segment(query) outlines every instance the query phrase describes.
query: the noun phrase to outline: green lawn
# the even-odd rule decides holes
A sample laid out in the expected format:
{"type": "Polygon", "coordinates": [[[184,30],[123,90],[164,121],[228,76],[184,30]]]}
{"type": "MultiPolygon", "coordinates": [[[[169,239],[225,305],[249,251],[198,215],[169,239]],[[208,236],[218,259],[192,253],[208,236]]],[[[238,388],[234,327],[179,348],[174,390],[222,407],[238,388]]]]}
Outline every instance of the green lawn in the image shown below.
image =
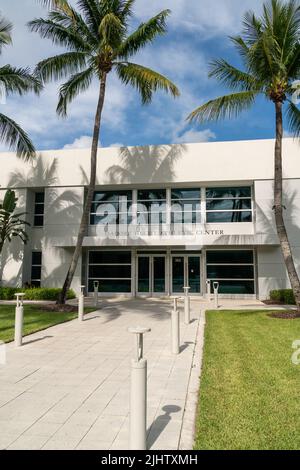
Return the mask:
{"type": "MultiPolygon", "coordinates": [[[[51,326],[71,320],[77,317],[77,313],[63,313],[51,312],[43,310],[41,306],[24,305],[24,320],[23,335],[27,335],[47,328],[51,326]]],[[[13,340],[14,336],[15,309],[15,305],[0,305],[0,340],[6,342],[13,340]]],[[[96,309],[90,308],[85,308],[85,314],[96,309]]]]}
{"type": "Polygon", "coordinates": [[[206,324],[203,368],[201,382],[197,421],[195,449],[300,449],[300,366],[293,365],[291,361],[293,340],[300,339],[300,319],[292,320],[273,319],[267,316],[265,311],[224,311],[220,312],[210,311],[206,315],[206,324]]]}

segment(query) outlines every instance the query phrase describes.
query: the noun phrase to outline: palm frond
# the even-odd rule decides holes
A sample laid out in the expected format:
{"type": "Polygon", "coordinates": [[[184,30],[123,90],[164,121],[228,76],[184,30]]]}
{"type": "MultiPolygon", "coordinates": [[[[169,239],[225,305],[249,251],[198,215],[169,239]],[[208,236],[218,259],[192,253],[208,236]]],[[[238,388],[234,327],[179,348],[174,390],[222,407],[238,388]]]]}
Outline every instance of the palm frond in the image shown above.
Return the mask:
{"type": "Polygon", "coordinates": [[[67,0],[38,0],[38,4],[39,3],[43,6],[52,10],[56,10],[63,11],[67,13],[69,13],[71,12],[71,8],[67,0]]]}
{"type": "MultiPolygon", "coordinates": [[[[38,63],[36,67],[35,72],[36,76],[40,78],[43,82],[47,82],[53,80],[59,80],[65,78],[71,74],[78,73],[82,68],[86,67],[87,59],[86,53],[82,52],[77,52],[69,52],[48,58],[38,63]]],[[[1,79],[1,68],[0,70],[0,81],[1,79]]]]}
{"type": "Polygon", "coordinates": [[[145,23],[142,23],[123,43],[118,53],[119,57],[126,59],[136,53],[142,48],[146,45],[152,42],[157,36],[166,33],[166,20],[170,13],[170,10],[164,10],[154,17],[145,23]]]}
{"type": "Polygon", "coordinates": [[[110,12],[103,17],[100,23],[99,28],[99,34],[101,41],[101,46],[105,48],[108,47],[112,50],[117,48],[120,44],[124,36],[125,30],[125,26],[121,20],[114,13],[110,12]]]}
{"type": "Polygon", "coordinates": [[[89,45],[80,34],[73,29],[67,28],[61,25],[50,19],[37,18],[29,22],[28,26],[31,32],[37,32],[43,38],[52,40],[53,44],[63,46],[68,48],[72,50],[81,51],[85,51],[89,50],[89,45]]]}
{"type": "Polygon", "coordinates": [[[0,113],[0,141],[8,145],[11,150],[16,151],[17,156],[26,160],[27,160],[35,156],[35,149],[32,142],[28,136],[17,123],[10,118],[0,113]]]}
{"type": "Polygon", "coordinates": [[[67,117],[67,112],[68,106],[79,93],[87,90],[90,85],[92,81],[94,71],[93,67],[89,67],[89,68],[72,76],[67,82],[60,87],[59,101],[57,107],[57,113],[63,117],[67,117]]]}
{"type": "Polygon", "coordinates": [[[299,138],[300,136],[300,109],[291,101],[289,101],[289,102],[286,109],[286,114],[287,124],[289,129],[294,136],[294,137],[299,138]]]}
{"type": "Polygon", "coordinates": [[[122,15],[122,19],[125,21],[130,17],[133,15],[132,7],[136,0],[126,0],[123,6],[122,15]]]}
{"type": "Polygon", "coordinates": [[[0,16],[0,54],[3,47],[4,46],[10,44],[12,41],[11,36],[12,28],[12,24],[4,18],[0,16]]]}
{"type": "Polygon", "coordinates": [[[94,36],[98,37],[98,31],[101,20],[104,17],[101,14],[100,6],[100,2],[97,0],[78,0],[77,4],[80,11],[83,13],[84,19],[89,28],[92,32],[94,36]]]}
{"type": "Polygon", "coordinates": [[[211,62],[209,76],[215,78],[223,84],[234,90],[238,89],[246,91],[245,90],[259,89],[261,86],[257,79],[252,75],[248,73],[242,71],[233,66],[223,59],[218,59],[211,62]]]}
{"type": "Polygon", "coordinates": [[[115,64],[118,76],[123,83],[131,85],[138,90],[141,96],[143,104],[151,102],[153,93],[159,90],[163,90],[170,94],[174,97],[178,97],[180,93],[177,87],[168,79],[162,75],[150,69],[137,64],[125,62],[127,63],[119,63],[115,64]]]}
{"type": "Polygon", "coordinates": [[[75,33],[79,34],[84,37],[87,44],[87,48],[96,48],[99,46],[99,42],[97,36],[93,35],[92,31],[91,31],[81,15],[81,14],[74,9],[70,7],[71,11],[71,15],[61,11],[53,11],[49,17],[56,23],[68,29],[69,28],[75,31],[75,33]]]}
{"type": "Polygon", "coordinates": [[[248,91],[239,92],[223,96],[207,102],[199,107],[190,114],[187,119],[191,122],[196,121],[200,123],[204,123],[210,121],[217,121],[226,118],[235,118],[243,111],[250,108],[252,106],[259,91],[248,91]]]}
{"type": "Polygon", "coordinates": [[[5,91],[6,94],[16,93],[22,96],[25,92],[33,91],[38,94],[42,87],[41,82],[34,76],[30,72],[28,68],[18,68],[7,65],[0,68],[0,83],[5,91]]]}

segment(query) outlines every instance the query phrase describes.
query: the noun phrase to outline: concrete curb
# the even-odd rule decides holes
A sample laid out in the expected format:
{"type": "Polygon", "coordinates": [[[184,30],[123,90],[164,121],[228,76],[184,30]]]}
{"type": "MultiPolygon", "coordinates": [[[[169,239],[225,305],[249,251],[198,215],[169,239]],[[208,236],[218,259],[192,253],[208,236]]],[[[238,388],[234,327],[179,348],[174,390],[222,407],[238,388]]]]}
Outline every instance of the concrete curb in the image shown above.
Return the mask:
{"type": "Polygon", "coordinates": [[[199,391],[201,376],[204,340],[205,322],[205,310],[201,310],[198,325],[195,341],[195,345],[188,388],[186,398],[185,408],[183,416],[181,432],[179,443],[179,450],[192,450],[194,445],[195,429],[199,391]]]}

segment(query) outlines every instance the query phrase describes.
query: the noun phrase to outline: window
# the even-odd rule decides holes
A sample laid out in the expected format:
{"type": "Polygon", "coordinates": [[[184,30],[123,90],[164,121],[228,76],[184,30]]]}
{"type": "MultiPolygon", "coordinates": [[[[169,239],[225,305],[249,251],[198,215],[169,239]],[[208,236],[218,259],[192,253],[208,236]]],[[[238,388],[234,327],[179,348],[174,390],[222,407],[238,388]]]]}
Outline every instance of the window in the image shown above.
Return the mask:
{"type": "Polygon", "coordinates": [[[112,293],[131,293],[131,251],[111,251],[113,252],[105,251],[90,251],[89,254],[88,281],[88,291],[93,293],[94,287],[94,281],[99,281],[99,292],[112,293]]]}
{"type": "Polygon", "coordinates": [[[35,194],[34,213],[34,226],[38,226],[42,227],[44,224],[44,209],[45,193],[43,192],[36,192],[35,194]]]}
{"type": "Polygon", "coordinates": [[[31,285],[35,287],[40,287],[41,285],[41,279],[42,259],[42,252],[36,251],[32,253],[31,274],[31,285]]]}
{"type": "Polygon", "coordinates": [[[106,192],[95,192],[94,194],[90,216],[90,225],[96,225],[99,223],[108,223],[120,225],[123,224],[129,224],[132,219],[130,209],[132,202],[132,191],[108,191],[106,192]]]}
{"type": "Polygon", "coordinates": [[[201,193],[200,189],[171,189],[171,203],[172,207],[171,222],[173,224],[181,224],[185,223],[190,224],[201,223],[201,193]]]}
{"type": "Polygon", "coordinates": [[[166,190],[165,189],[161,190],[138,190],[138,201],[137,209],[138,225],[149,225],[149,231],[151,226],[157,227],[161,228],[161,225],[166,223],[166,190]]]}
{"type": "Polygon", "coordinates": [[[224,294],[255,294],[254,256],[252,250],[217,250],[215,251],[207,251],[206,255],[207,267],[207,279],[219,282],[219,293],[224,294]]]}
{"type": "Polygon", "coordinates": [[[251,187],[238,187],[232,188],[222,187],[218,188],[206,188],[206,219],[207,223],[216,223],[239,222],[252,222],[252,206],[251,187]]]}

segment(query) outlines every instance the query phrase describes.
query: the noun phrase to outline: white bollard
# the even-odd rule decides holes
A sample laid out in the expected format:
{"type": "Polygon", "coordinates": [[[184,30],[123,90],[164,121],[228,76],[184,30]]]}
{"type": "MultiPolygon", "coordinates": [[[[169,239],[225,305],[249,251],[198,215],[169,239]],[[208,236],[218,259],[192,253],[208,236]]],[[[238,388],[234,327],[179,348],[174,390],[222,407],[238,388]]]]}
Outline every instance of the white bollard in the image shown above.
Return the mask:
{"type": "Polygon", "coordinates": [[[215,282],[217,281],[213,282],[214,296],[214,304],[216,309],[220,308],[219,307],[218,296],[219,286],[219,282],[215,282]]]}
{"type": "Polygon", "coordinates": [[[98,299],[99,285],[99,281],[94,281],[94,305],[97,309],[98,305],[98,299]]]}
{"type": "Polygon", "coordinates": [[[24,312],[23,303],[23,299],[25,295],[24,293],[18,293],[14,295],[17,297],[17,302],[15,312],[15,328],[14,343],[15,347],[19,347],[22,346],[23,326],[23,316],[24,312]]]}
{"type": "Polygon", "coordinates": [[[190,287],[184,287],[185,296],[184,297],[184,323],[187,325],[191,324],[190,323],[190,300],[189,293],[190,287]]]}
{"type": "Polygon", "coordinates": [[[134,335],[135,355],[131,362],[131,379],[130,402],[130,450],[146,450],[147,426],[147,360],[143,358],[143,334],[151,331],[151,329],[149,328],[136,327],[138,328],[129,328],[128,331],[134,335]]]}
{"type": "Polygon", "coordinates": [[[180,350],[180,325],[179,312],[177,307],[177,303],[178,297],[177,297],[175,298],[174,299],[174,306],[171,315],[171,350],[172,354],[179,354],[180,350]]]}
{"type": "Polygon", "coordinates": [[[206,280],[206,288],[207,286],[206,293],[206,297],[208,301],[211,301],[211,282],[210,280],[206,280]]]}
{"type": "Polygon", "coordinates": [[[83,284],[81,287],[81,291],[79,296],[78,307],[78,319],[80,322],[84,321],[84,290],[85,286],[83,284]]]}

